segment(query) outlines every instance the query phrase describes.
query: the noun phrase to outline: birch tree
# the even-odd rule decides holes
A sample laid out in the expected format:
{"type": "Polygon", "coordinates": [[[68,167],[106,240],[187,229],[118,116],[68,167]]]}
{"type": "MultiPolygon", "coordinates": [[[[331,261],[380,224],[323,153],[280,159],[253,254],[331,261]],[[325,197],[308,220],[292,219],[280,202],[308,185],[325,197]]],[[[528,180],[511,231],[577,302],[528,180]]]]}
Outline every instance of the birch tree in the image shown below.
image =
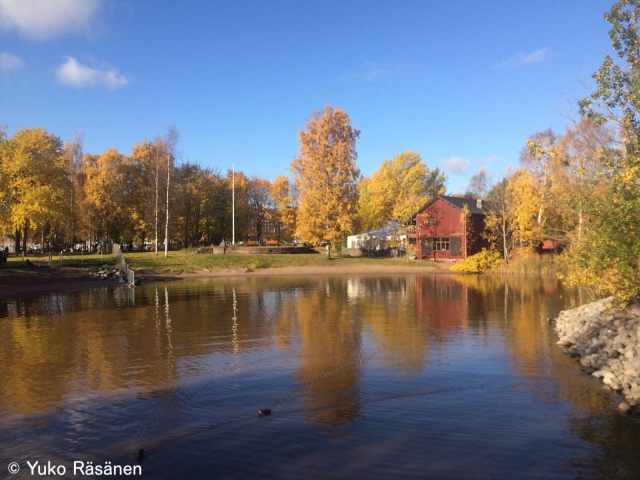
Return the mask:
{"type": "Polygon", "coordinates": [[[168,255],[169,235],[170,204],[170,177],[173,166],[173,162],[175,154],[175,148],[179,138],[178,132],[176,126],[171,126],[166,134],[164,139],[166,146],[167,168],[166,201],[166,212],[165,235],[165,254],[164,252],[165,259],[168,255]]]}

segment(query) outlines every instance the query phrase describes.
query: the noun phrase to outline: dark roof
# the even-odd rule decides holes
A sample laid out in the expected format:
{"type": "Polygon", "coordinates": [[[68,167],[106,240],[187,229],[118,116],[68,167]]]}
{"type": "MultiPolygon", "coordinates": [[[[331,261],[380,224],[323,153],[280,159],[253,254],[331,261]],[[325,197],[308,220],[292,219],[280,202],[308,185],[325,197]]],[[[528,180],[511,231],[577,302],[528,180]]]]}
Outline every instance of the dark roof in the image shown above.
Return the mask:
{"type": "Polygon", "coordinates": [[[488,206],[489,202],[482,200],[481,208],[478,207],[478,199],[474,199],[461,197],[454,197],[441,195],[429,201],[414,213],[409,220],[409,224],[421,212],[427,208],[438,199],[441,199],[451,205],[458,210],[462,210],[465,204],[466,204],[471,214],[477,214],[486,215],[488,212],[488,206]]]}

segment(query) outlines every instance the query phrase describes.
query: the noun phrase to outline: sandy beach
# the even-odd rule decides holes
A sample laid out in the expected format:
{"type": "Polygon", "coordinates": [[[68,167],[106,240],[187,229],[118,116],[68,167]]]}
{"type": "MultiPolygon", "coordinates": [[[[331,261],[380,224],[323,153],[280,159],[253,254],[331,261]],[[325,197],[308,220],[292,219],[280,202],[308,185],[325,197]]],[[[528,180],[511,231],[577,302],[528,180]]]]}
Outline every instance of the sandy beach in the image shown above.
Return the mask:
{"type": "MultiPolygon", "coordinates": [[[[270,276],[306,276],[329,275],[391,275],[404,274],[445,273],[452,264],[447,262],[434,266],[427,263],[423,266],[409,265],[375,265],[369,264],[357,265],[303,266],[257,269],[253,270],[244,268],[233,269],[207,270],[176,274],[166,274],[143,269],[136,271],[136,278],[140,279],[143,284],[158,281],[168,281],[217,277],[270,276]]],[[[24,294],[78,289],[105,286],[120,286],[120,284],[94,276],[86,269],[58,267],[32,270],[26,269],[0,269],[0,297],[7,297],[24,294]]]]}

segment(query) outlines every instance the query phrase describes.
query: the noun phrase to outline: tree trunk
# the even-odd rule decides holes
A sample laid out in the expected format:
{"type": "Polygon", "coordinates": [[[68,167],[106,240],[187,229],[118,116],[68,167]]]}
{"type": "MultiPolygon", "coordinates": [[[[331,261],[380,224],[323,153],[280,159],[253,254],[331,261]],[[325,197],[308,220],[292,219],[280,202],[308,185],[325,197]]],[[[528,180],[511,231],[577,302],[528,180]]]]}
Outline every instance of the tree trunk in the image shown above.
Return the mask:
{"type": "Polygon", "coordinates": [[[505,263],[508,263],[508,254],[507,237],[506,222],[506,218],[504,214],[502,216],[502,225],[503,247],[503,254],[505,263]]]}
{"type": "Polygon", "coordinates": [[[158,183],[159,173],[158,164],[157,151],[156,153],[156,164],[155,187],[155,255],[159,254],[158,253],[158,214],[159,188],[158,183]]]}
{"type": "Polygon", "coordinates": [[[578,234],[578,243],[581,243],[582,234],[583,220],[583,214],[582,209],[581,207],[579,211],[578,234]]]}
{"type": "Polygon", "coordinates": [[[19,229],[16,229],[15,232],[15,255],[18,256],[19,256],[20,251],[21,235],[19,229]]]}
{"type": "Polygon", "coordinates": [[[167,168],[167,180],[166,213],[165,239],[165,258],[169,257],[168,256],[168,245],[169,239],[168,240],[169,217],[169,194],[170,180],[171,160],[171,156],[169,153],[168,157],[167,168]]]}
{"type": "Polygon", "coordinates": [[[326,248],[326,259],[329,260],[331,259],[331,243],[327,243],[326,248]]]}
{"type": "Polygon", "coordinates": [[[27,242],[27,241],[29,226],[29,219],[25,219],[23,229],[22,235],[23,257],[26,252],[27,242]]]}

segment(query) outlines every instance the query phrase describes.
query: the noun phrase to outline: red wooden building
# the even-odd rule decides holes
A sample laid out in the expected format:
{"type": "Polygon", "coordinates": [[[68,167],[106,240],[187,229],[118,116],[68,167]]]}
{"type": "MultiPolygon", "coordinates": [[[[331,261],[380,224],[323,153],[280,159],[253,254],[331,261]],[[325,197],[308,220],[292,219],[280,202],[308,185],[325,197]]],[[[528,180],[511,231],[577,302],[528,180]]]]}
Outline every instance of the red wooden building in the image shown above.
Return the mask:
{"type": "Polygon", "coordinates": [[[483,247],[487,247],[487,242],[480,236],[484,230],[484,219],[487,212],[482,200],[445,196],[439,196],[422,207],[412,216],[411,221],[416,227],[416,257],[424,259],[428,258],[439,259],[463,259],[468,256],[479,252],[483,247]],[[464,222],[463,209],[466,204],[470,214],[468,220],[464,222]]]}

